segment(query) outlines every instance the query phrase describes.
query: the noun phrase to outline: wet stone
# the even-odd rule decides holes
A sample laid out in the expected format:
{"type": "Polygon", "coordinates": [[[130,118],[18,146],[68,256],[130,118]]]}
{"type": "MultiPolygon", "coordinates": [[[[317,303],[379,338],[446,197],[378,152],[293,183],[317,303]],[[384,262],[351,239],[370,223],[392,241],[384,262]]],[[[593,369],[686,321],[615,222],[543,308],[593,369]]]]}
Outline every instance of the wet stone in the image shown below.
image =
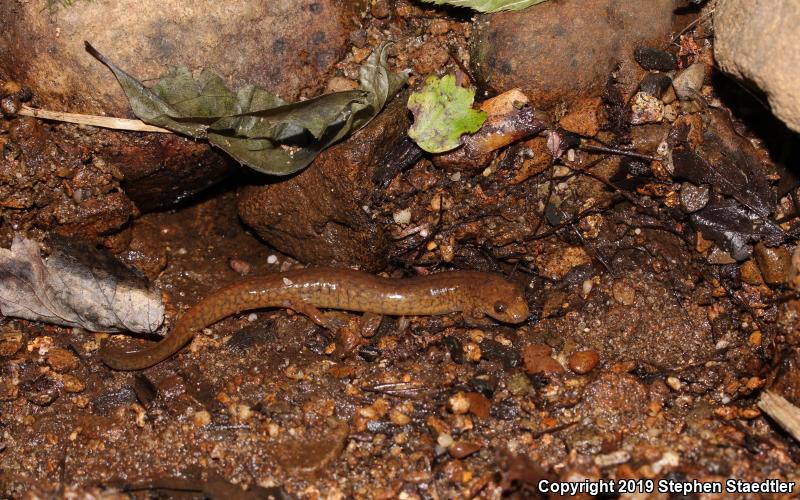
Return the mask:
{"type": "Polygon", "coordinates": [[[549,353],[552,349],[541,344],[532,344],[525,347],[523,351],[523,360],[526,373],[531,374],[560,374],[566,372],[559,362],[551,357],[549,353]]]}
{"type": "Polygon", "coordinates": [[[18,352],[22,345],[22,333],[18,331],[13,331],[0,334],[0,357],[4,357],[11,356],[18,352]]]}
{"type": "Polygon", "coordinates": [[[641,91],[659,98],[668,90],[672,83],[671,77],[663,73],[649,73],[640,81],[639,90],[641,91]]]}
{"type": "Polygon", "coordinates": [[[79,393],[86,389],[85,383],[80,379],[74,375],[70,374],[64,374],[61,378],[62,383],[65,391],[69,393],[79,393]]]}
{"type": "Polygon", "coordinates": [[[580,374],[586,374],[595,368],[599,362],[599,357],[598,353],[592,350],[587,350],[583,351],[580,351],[573,354],[569,357],[568,362],[569,368],[574,372],[580,374]]]}
{"type": "Polygon", "coordinates": [[[76,369],[79,365],[79,360],[71,351],[59,348],[51,348],[47,354],[47,364],[54,370],[58,372],[67,372],[76,369]]]}
{"type": "Polygon", "coordinates": [[[12,401],[17,399],[19,391],[18,392],[18,387],[10,377],[4,377],[0,382],[0,401],[12,401]]]}
{"type": "Polygon", "coordinates": [[[706,73],[706,67],[701,63],[695,63],[677,74],[673,80],[673,86],[678,97],[683,100],[687,100],[696,96],[702,87],[706,73]]]}
{"type": "Polygon", "coordinates": [[[663,120],[664,116],[664,105],[662,101],[655,96],[645,92],[639,92],[634,96],[631,108],[631,114],[630,123],[635,125],[649,123],[657,123],[663,120]]]}
{"type": "Polygon", "coordinates": [[[710,189],[706,186],[697,186],[691,183],[686,182],[682,184],[680,192],[680,200],[682,209],[688,213],[696,212],[706,206],[710,198],[710,189]]]}
{"type": "Polygon", "coordinates": [[[465,441],[458,441],[448,448],[448,452],[453,458],[457,458],[459,459],[464,458],[480,450],[482,446],[478,443],[465,441]]]}
{"type": "Polygon", "coordinates": [[[675,56],[667,51],[645,46],[638,46],[634,52],[634,57],[636,61],[642,68],[647,70],[670,71],[675,70],[677,66],[677,60],[675,56]]]}
{"type": "Polygon", "coordinates": [[[740,277],[742,281],[750,285],[754,285],[755,286],[763,284],[764,281],[758,266],[755,261],[751,258],[741,264],[740,269],[740,277]]]}
{"type": "Polygon", "coordinates": [[[32,403],[38,406],[49,406],[59,397],[58,382],[51,378],[46,376],[40,376],[37,379],[21,384],[21,389],[26,398],[32,403]]]}
{"type": "Polygon", "coordinates": [[[787,281],[791,267],[791,256],[788,250],[784,247],[767,247],[762,241],[754,247],[754,256],[759,268],[764,279],[768,284],[775,285],[783,284],[787,281]]]}
{"type": "Polygon", "coordinates": [[[556,2],[545,2],[533,8],[514,12],[503,12],[479,17],[474,24],[470,62],[478,84],[485,89],[499,93],[515,87],[520,88],[537,108],[543,109],[580,97],[599,96],[611,72],[620,67],[617,78],[626,88],[626,93],[638,85],[642,71],[634,60],[634,49],[638,46],[659,44],[668,38],[672,30],[674,4],[672,0],[565,0],[556,2]]]}
{"type": "Polygon", "coordinates": [[[465,394],[465,395],[469,402],[469,412],[479,418],[484,419],[488,418],[490,413],[491,403],[484,395],[476,392],[470,392],[465,394]]]}

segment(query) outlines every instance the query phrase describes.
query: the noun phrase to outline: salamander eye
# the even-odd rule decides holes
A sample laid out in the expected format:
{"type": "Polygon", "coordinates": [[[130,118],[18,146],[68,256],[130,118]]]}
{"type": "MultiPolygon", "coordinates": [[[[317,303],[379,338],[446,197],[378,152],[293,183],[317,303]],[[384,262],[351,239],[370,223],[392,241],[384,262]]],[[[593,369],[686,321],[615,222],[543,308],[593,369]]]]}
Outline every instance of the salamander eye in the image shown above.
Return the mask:
{"type": "Polygon", "coordinates": [[[494,305],[494,311],[499,314],[500,314],[505,312],[507,307],[505,303],[501,301],[497,301],[494,305]]]}

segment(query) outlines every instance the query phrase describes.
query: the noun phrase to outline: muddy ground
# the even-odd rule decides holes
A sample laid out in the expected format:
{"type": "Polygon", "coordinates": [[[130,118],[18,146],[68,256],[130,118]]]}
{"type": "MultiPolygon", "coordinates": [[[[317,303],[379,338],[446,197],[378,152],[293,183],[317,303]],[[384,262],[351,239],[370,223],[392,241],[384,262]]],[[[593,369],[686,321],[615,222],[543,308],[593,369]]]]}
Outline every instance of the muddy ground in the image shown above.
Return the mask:
{"type": "MultiPolygon", "coordinates": [[[[374,240],[355,241],[351,256],[366,255],[361,267],[400,277],[459,268],[500,272],[523,287],[533,315],[524,325],[470,324],[461,316],[384,318],[375,335],[364,339],[354,331],[355,314],[341,313],[351,324],[341,332],[327,332],[304,316],[281,309],[239,314],[206,329],[175,357],[141,372],[114,372],[100,362],[97,348],[111,335],[10,318],[0,320],[0,496],[17,497],[364,498],[537,498],[539,480],[620,480],[725,481],[798,480],[799,444],[755,405],[765,387],[800,405],[798,263],[792,260],[798,211],[796,165],[799,141],[764,109],[759,98],[713,69],[713,32],[699,6],[658,47],[673,55],[672,86],[653,76],[641,84],[656,101],[635,92],[647,73],[639,66],[634,87],[607,78],[581,95],[547,110],[552,132],[506,146],[481,166],[446,165],[431,155],[413,154],[396,170],[380,169],[356,203],[374,240]],[[702,65],[700,80],[677,76],[695,64],[702,65]],[[598,145],[635,153],[597,151],[598,145]]],[[[213,188],[164,189],[150,205],[140,183],[115,167],[123,149],[149,136],[20,118],[7,109],[0,125],[0,245],[7,248],[18,232],[40,240],[53,233],[105,248],[149,278],[167,297],[167,324],[212,290],[243,277],[278,272],[308,264],[276,250],[240,221],[243,206],[271,207],[258,201],[265,178],[229,164],[215,170],[213,188]]],[[[411,69],[410,88],[417,88],[427,73],[470,72],[469,45],[474,28],[469,14],[399,2],[372,1],[349,38],[346,54],[325,76],[329,90],[352,85],[359,64],[380,40],[395,38],[390,67],[411,69]]],[[[643,492],[630,498],[719,498],[728,497],[643,492]]],[[[158,337],[118,334],[113,341],[139,346],[158,337]]],[[[324,259],[326,242],[308,241],[309,256],[324,259]]],[[[184,143],[174,147],[185,157],[208,154],[184,143]]],[[[168,154],[175,139],[158,139],[161,153],[168,154]]],[[[349,159],[346,142],[330,157],[349,159]]],[[[379,122],[351,141],[375,135],[379,122]]],[[[310,170],[333,162],[322,155],[310,170]]],[[[621,44],[631,60],[637,47],[621,44]]],[[[25,90],[6,82],[8,94],[25,90]]]]}

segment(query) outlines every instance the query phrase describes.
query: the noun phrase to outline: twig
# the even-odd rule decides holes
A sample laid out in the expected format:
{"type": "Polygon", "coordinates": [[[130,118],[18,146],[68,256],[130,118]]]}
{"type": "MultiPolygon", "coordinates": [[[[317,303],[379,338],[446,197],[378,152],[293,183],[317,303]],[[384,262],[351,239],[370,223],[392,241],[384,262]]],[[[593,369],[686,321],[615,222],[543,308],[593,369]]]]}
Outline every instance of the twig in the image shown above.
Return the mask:
{"type": "Polygon", "coordinates": [[[758,407],[766,413],[799,442],[800,442],[800,409],[789,402],[781,396],[766,389],[762,394],[758,402],[758,407]]]}
{"type": "Polygon", "coordinates": [[[33,108],[23,105],[17,114],[46,120],[49,120],[114,129],[121,130],[142,132],[173,133],[172,131],[159,127],[148,125],[139,120],[92,115],[79,114],[62,112],[33,108]]]}

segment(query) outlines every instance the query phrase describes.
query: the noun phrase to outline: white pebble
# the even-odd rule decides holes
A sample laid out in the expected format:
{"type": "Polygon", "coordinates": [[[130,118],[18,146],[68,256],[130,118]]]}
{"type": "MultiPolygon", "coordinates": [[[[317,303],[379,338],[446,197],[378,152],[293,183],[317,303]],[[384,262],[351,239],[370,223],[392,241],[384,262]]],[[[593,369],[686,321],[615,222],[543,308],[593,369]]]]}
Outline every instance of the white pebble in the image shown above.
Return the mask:
{"type": "Polygon", "coordinates": [[[267,257],[267,263],[269,264],[273,264],[277,263],[278,259],[276,255],[272,254],[267,257]]]}
{"type": "Polygon", "coordinates": [[[407,208],[402,210],[398,211],[393,214],[393,219],[396,224],[407,224],[411,222],[411,210],[407,208]]]}

